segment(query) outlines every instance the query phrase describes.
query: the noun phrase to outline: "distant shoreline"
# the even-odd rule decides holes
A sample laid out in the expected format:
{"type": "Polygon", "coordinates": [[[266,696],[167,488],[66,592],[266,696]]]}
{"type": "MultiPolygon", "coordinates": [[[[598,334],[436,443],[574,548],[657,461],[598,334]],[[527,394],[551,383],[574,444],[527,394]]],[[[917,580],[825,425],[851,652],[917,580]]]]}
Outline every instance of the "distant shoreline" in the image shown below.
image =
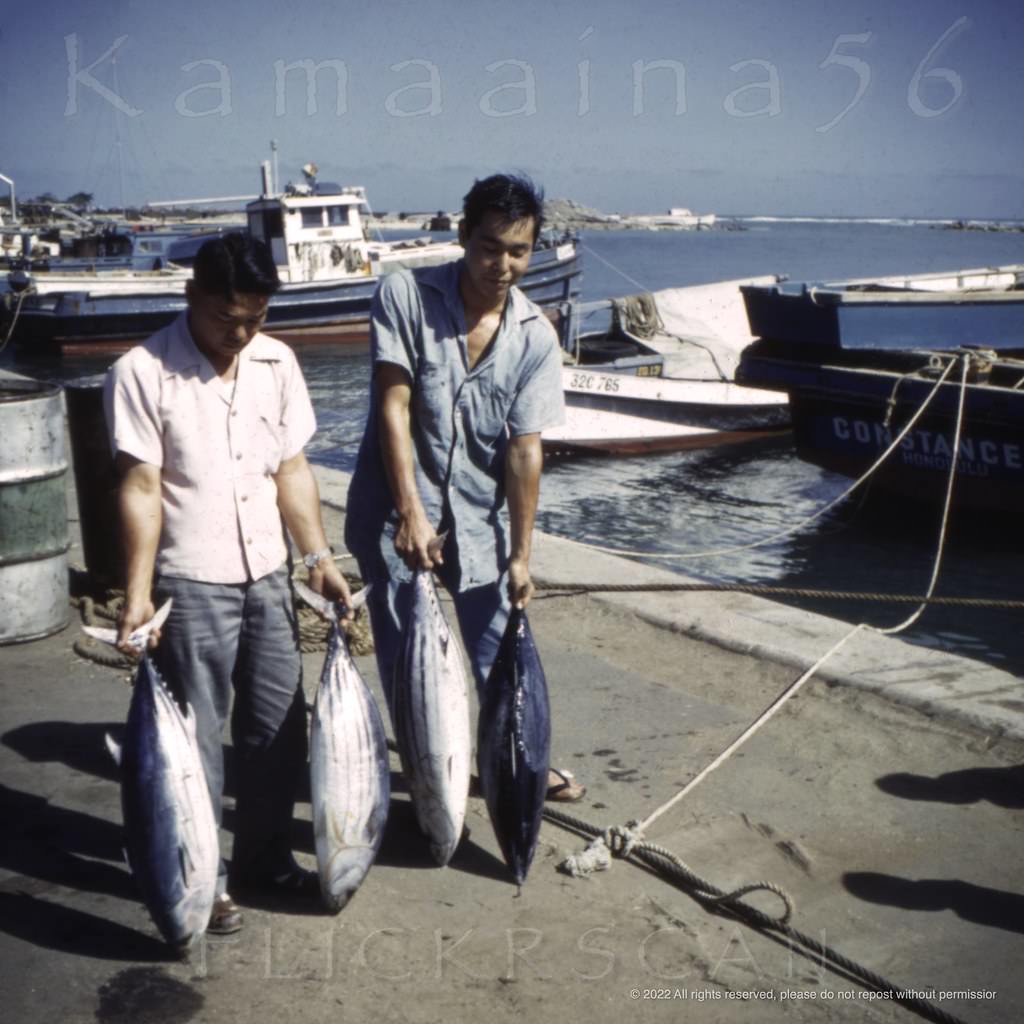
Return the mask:
{"type": "MultiPolygon", "coordinates": [[[[756,225],[795,224],[868,225],[899,227],[927,227],[946,230],[985,232],[1024,232],[1024,218],[957,218],[834,216],[753,214],[692,214],[688,211],[674,211],[663,214],[607,214],[572,201],[558,199],[545,203],[545,227],[553,232],[606,231],[745,231],[756,225]]],[[[245,225],[245,211],[212,208],[179,209],[171,213],[143,207],[129,212],[128,222],[151,229],[183,223],[207,225],[211,228],[245,225]]],[[[461,211],[416,211],[389,213],[363,212],[364,223],[372,229],[415,232],[454,231],[461,216],[461,211]]],[[[86,215],[98,223],[123,220],[120,212],[95,210],[86,215]]],[[[0,226],[9,231],[13,227],[0,207],[0,226]]],[[[27,220],[22,226],[31,227],[33,221],[27,220]]]]}

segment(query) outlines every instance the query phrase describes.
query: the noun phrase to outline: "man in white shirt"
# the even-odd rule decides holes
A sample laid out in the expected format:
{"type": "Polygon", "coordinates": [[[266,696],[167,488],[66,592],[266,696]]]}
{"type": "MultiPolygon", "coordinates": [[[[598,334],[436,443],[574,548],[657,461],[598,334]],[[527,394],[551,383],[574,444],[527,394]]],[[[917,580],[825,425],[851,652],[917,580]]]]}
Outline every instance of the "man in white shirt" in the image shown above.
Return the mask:
{"type": "MultiPolygon", "coordinates": [[[[318,487],[302,450],[315,430],[314,414],[296,357],[286,345],[259,332],[279,278],[267,248],[236,233],[207,243],[199,252],[187,291],[188,311],[116,362],[107,375],[105,398],[108,427],[120,475],[119,509],[126,564],[126,598],[119,625],[119,641],[154,614],[154,604],[173,596],[173,606],[152,657],[178,699],[191,705],[197,717],[197,734],[218,824],[221,817],[224,771],[221,737],[234,693],[231,727],[236,761],[236,804],[232,884],[315,892],[315,876],[295,864],[289,837],[296,787],[306,762],[306,724],[296,623],[282,522],[304,556],[313,589],[349,605],[350,593],[331,556],[321,520],[318,487]]],[[[241,913],[227,892],[227,870],[223,859],[209,932],[226,935],[241,928],[241,913]]]]}

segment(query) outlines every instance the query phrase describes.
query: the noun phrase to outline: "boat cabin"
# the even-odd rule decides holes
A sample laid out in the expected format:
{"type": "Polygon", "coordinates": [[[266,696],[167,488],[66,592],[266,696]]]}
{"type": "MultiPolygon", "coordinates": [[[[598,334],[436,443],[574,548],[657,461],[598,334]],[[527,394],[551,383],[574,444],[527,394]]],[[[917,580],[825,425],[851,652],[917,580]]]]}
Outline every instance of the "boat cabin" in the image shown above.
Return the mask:
{"type": "Polygon", "coordinates": [[[366,201],[363,187],[343,187],[328,183],[311,185],[289,186],[284,193],[264,196],[249,203],[246,208],[249,233],[269,245],[282,282],[308,282],[369,275],[377,272],[372,266],[373,256],[365,240],[360,210],[366,201]]]}

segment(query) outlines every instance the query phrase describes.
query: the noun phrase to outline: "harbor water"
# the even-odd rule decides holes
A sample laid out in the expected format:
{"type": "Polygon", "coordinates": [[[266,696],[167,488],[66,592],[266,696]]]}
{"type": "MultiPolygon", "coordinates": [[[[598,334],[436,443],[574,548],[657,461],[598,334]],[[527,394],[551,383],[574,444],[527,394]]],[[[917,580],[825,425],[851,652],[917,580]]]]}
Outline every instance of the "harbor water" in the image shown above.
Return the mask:
{"type": "MultiPolygon", "coordinates": [[[[842,493],[850,481],[799,461],[789,439],[726,448],[618,458],[589,456],[549,460],[544,473],[538,528],[708,580],[875,593],[922,593],[927,587],[938,538],[938,520],[922,512],[901,509],[886,522],[848,502],[795,533],[779,535],[842,493]],[[710,551],[737,548],[716,556],[692,557],[710,551]]],[[[744,218],[735,230],[583,232],[583,298],[592,299],[769,273],[812,281],[948,270],[1024,262],[1024,233],[1013,231],[964,231],[910,222],[779,221],[744,218]]],[[[366,346],[299,349],[320,427],[308,453],[314,461],[351,471],[366,414],[369,372],[366,346]]],[[[1017,599],[1024,562],[1019,536],[1003,526],[998,530],[959,531],[947,545],[937,595],[1017,599]]],[[[931,607],[905,637],[914,642],[989,661],[1012,671],[1024,658],[1020,612],[931,607]]],[[[844,619],[890,626],[907,617],[910,606],[800,599],[795,604],[844,619]]],[[[34,375],[67,380],[105,369],[101,361],[51,363],[5,352],[0,364],[34,375]]]]}

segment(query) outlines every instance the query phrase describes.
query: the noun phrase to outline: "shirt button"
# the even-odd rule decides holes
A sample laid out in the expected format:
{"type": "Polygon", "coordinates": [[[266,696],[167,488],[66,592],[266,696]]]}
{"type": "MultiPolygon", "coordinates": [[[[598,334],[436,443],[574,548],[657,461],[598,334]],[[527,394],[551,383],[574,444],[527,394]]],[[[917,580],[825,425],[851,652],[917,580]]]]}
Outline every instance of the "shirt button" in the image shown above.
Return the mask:
{"type": "Polygon", "coordinates": [[[240,497],[241,502],[246,502],[247,500],[247,496],[244,495],[240,497]]]}
{"type": "Polygon", "coordinates": [[[251,545],[253,542],[251,537],[250,537],[246,539],[246,544],[251,545]]]}
{"type": "Polygon", "coordinates": [[[241,460],[242,458],[242,454],[240,453],[239,452],[236,456],[236,460],[241,460]]]}
{"type": "Polygon", "coordinates": [[[238,413],[237,414],[237,410],[232,410],[230,414],[232,417],[236,417],[238,413]]]}

